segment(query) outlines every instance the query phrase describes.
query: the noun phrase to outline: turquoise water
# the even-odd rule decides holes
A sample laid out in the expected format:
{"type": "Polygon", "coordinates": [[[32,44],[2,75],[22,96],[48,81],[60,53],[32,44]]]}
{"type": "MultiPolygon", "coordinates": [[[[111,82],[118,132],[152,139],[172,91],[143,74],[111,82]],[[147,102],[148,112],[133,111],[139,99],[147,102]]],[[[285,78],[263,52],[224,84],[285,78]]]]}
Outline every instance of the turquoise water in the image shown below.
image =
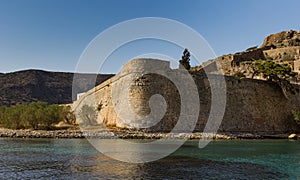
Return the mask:
{"type": "Polygon", "coordinates": [[[300,141],[276,140],[253,140],[213,141],[203,149],[198,149],[198,141],[189,141],[173,154],[161,160],[149,163],[139,164],[133,164],[121,162],[108,158],[97,151],[84,139],[11,139],[1,138],[0,143],[0,178],[7,179],[300,179],[300,141]]]}

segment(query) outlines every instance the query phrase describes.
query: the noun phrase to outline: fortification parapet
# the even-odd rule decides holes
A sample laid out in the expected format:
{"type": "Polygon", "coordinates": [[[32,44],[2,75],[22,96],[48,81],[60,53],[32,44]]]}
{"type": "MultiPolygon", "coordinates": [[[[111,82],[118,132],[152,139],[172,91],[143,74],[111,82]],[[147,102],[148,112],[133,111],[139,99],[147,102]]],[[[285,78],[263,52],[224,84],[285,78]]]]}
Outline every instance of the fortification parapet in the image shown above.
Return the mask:
{"type": "Polygon", "coordinates": [[[159,70],[164,71],[170,69],[170,62],[156,59],[146,58],[138,58],[129,61],[124,64],[120,73],[119,72],[119,76],[121,76],[132,73],[144,73],[148,71],[149,69],[159,71],[159,70]]]}

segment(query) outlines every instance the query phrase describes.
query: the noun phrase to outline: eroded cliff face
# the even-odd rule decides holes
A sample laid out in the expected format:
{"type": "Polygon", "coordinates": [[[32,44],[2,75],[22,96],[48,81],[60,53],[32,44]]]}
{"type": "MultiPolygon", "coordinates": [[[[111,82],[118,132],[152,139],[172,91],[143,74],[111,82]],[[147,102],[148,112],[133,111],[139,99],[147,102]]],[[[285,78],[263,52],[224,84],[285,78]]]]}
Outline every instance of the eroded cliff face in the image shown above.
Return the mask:
{"type": "MultiPolygon", "coordinates": [[[[73,108],[78,111],[85,103],[96,107],[100,105],[98,113],[98,122],[113,126],[131,128],[144,129],[150,131],[159,131],[170,132],[176,125],[180,115],[182,106],[180,93],[174,82],[164,76],[158,74],[145,71],[145,67],[149,66],[148,62],[153,60],[149,59],[139,59],[130,61],[123,66],[122,72],[91,90],[81,97],[78,101],[74,103],[73,108]],[[157,93],[164,97],[164,101],[159,101],[152,110],[165,113],[162,117],[151,115],[151,97],[157,97],[157,93]],[[112,96],[120,96],[114,99],[112,96]]],[[[291,119],[291,110],[300,110],[299,101],[300,103],[299,86],[294,85],[295,93],[288,93],[288,98],[284,96],[280,87],[275,84],[260,80],[248,79],[239,79],[232,77],[225,77],[226,91],[226,107],[223,119],[218,131],[235,133],[243,132],[269,134],[292,132],[297,130],[297,126],[291,119]]],[[[212,99],[211,86],[218,88],[224,79],[219,75],[209,75],[209,79],[202,71],[191,73],[198,90],[200,105],[199,117],[194,131],[203,131],[206,125],[207,120],[212,110],[212,99]]],[[[180,70],[171,70],[167,61],[154,60],[156,66],[167,73],[180,74],[180,70]]],[[[198,109],[193,105],[189,107],[189,112],[194,112],[198,109]]],[[[190,88],[186,87],[187,91],[190,88]]]]}
{"type": "Polygon", "coordinates": [[[272,34],[265,38],[265,39],[261,47],[273,46],[278,48],[283,47],[296,46],[300,46],[300,31],[288,30],[290,31],[284,31],[274,34],[272,34]]]}

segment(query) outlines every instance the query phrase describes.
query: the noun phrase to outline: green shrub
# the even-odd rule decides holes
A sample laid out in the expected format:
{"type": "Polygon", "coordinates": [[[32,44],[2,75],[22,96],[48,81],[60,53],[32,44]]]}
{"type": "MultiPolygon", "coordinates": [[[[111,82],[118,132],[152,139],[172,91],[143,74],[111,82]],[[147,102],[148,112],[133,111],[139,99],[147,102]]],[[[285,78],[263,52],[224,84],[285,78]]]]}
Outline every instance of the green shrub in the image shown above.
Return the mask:
{"type": "Polygon", "coordinates": [[[5,106],[0,107],[0,125],[3,127],[13,129],[22,129],[26,128],[39,129],[52,129],[54,124],[64,120],[67,122],[75,122],[74,118],[73,120],[74,114],[70,110],[70,108],[66,108],[65,106],[61,106],[56,104],[52,105],[48,105],[47,103],[43,102],[33,102],[29,104],[20,104],[15,106],[9,107],[3,107],[5,106]]]}
{"type": "Polygon", "coordinates": [[[270,81],[277,83],[281,88],[286,98],[288,98],[288,91],[294,93],[293,87],[290,82],[291,77],[295,77],[297,73],[293,72],[292,69],[289,64],[280,64],[268,59],[269,60],[257,60],[251,63],[250,66],[252,68],[253,72],[252,78],[253,76],[262,74],[263,77],[270,81]]]}
{"type": "Polygon", "coordinates": [[[293,72],[289,64],[280,64],[276,63],[272,60],[256,60],[254,63],[254,67],[253,67],[255,75],[256,74],[263,74],[263,77],[268,79],[269,80],[276,81],[282,79],[288,79],[289,77],[293,77],[297,74],[294,72],[293,72]]]}
{"type": "Polygon", "coordinates": [[[297,125],[300,125],[300,112],[298,111],[291,110],[293,111],[291,111],[293,118],[293,119],[297,125]]]}
{"type": "Polygon", "coordinates": [[[79,115],[82,121],[81,125],[84,126],[96,125],[97,123],[97,112],[95,107],[87,105],[83,105],[81,109],[80,110],[79,115]]]}

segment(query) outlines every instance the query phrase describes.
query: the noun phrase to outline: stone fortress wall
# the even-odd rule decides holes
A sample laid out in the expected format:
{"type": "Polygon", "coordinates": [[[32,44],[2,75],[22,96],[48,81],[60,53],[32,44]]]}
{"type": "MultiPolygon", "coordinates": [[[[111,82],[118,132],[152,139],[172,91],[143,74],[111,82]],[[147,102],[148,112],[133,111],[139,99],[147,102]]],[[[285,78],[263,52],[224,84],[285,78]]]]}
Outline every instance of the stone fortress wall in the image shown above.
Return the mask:
{"type": "MultiPolygon", "coordinates": [[[[149,110],[147,107],[148,102],[145,102],[146,98],[144,98],[144,90],[151,85],[147,81],[146,76],[143,76],[144,68],[148,66],[149,59],[135,59],[124,64],[121,72],[104,82],[85,93],[81,94],[80,98],[75,101],[72,106],[73,111],[77,114],[77,123],[81,123],[82,119],[79,115],[82,107],[85,105],[91,106],[98,109],[98,114],[97,121],[99,124],[103,123],[109,126],[127,127],[125,123],[119,118],[114,108],[119,106],[118,102],[114,102],[112,98],[113,94],[120,95],[128,95],[130,102],[135,108],[133,108],[136,114],[142,116],[148,114],[149,110]],[[129,92],[123,92],[121,85],[128,85],[131,87],[129,92]]],[[[159,67],[162,69],[169,69],[169,62],[163,61],[155,61],[151,60],[151,65],[159,67]]],[[[125,109],[126,112],[129,109],[125,109]]]]}
{"type": "MultiPolygon", "coordinates": [[[[73,109],[78,112],[85,103],[94,106],[100,106],[98,113],[98,123],[124,128],[132,128],[132,125],[137,124],[136,119],[142,119],[151,113],[149,102],[151,97],[156,94],[160,94],[164,97],[167,109],[164,115],[160,122],[148,123],[154,125],[146,129],[150,131],[163,131],[168,132],[176,125],[180,112],[181,105],[179,92],[175,85],[167,78],[157,74],[148,74],[145,70],[149,65],[158,67],[168,73],[180,73],[180,70],[170,69],[169,62],[159,60],[147,59],[136,59],[130,61],[123,65],[123,69],[120,73],[84,94],[73,105],[73,109]],[[120,96],[119,100],[112,100],[112,94],[116,95],[121,94],[126,95],[128,99],[128,109],[124,108],[117,112],[114,107],[120,107],[119,105],[125,96],[120,96]],[[135,118],[131,123],[130,119],[125,121],[120,118],[122,111],[128,112],[131,108],[135,118]],[[120,87],[120,85],[129,85],[129,91],[126,93],[122,92],[125,88],[120,87]]],[[[296,124],[291,120],[291,110],[300,110],[300,105],[299,86],[294,85],[296,94],[289,93],[287,98],[283,93],[280,87],[275,84],[264,81],[252,79],[238,79],[226,75],[225,80],[227,89],[226,98],[226,109],[223,120],[219,128],[219,132],[244,133],[251,133],[274,134],[292,132],[297,130],[296,124]]],[[[209,74],[210,83],[204,71],[198,71],[191,74],[198,88],[200,103],[200,108],[199,117],[194,131],[203,131],[211,109],[211,89],[210,82],[218,85],[222,79],[219,75],[209,74]]],[[[164,105],[163,103],[156,106],[163,109],[164,105]]],[[[189,111],[193,111],[192,107],[189,111]]]]}

